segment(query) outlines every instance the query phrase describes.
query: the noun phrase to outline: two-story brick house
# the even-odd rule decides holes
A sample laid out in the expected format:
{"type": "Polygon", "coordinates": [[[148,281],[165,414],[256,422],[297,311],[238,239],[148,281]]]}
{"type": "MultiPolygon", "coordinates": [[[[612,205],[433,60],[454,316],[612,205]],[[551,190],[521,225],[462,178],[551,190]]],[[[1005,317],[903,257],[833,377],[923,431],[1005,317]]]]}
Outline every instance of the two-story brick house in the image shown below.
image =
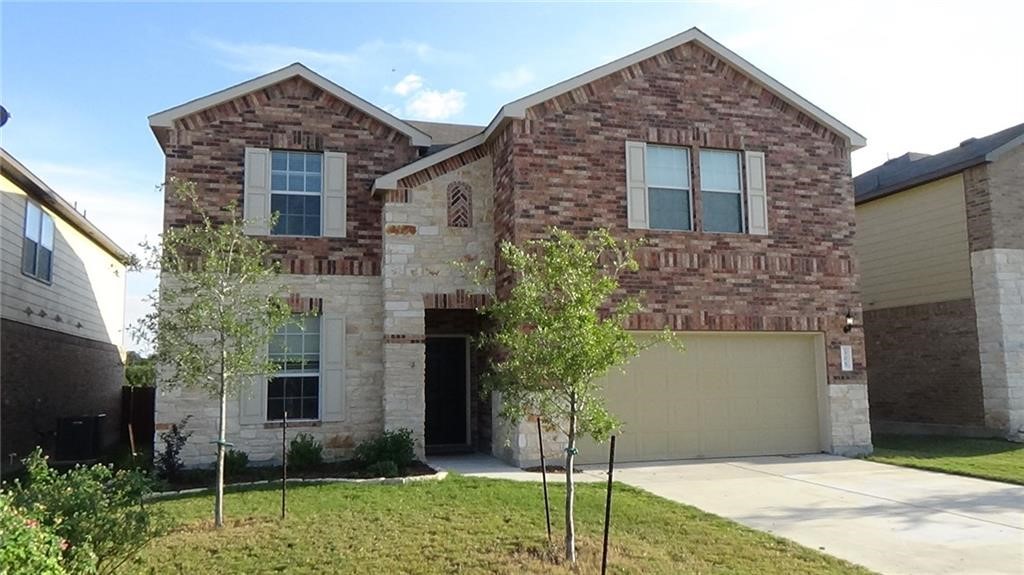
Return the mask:
{"type": "MultiPolygon", "coordinates": [[[[855,228],[849,153],[865,144],[864,138],[701,32],[692,30],[509,104],[485,128],[401,121],[298,64],[155,115],[149,121],[167,157],[167,175],[196,180],[210,209],[241,199],[251,230],[274,246],[297,304],[320,313],[304,330],[280,334],[270,352],[285,344],[314,358],[313,368],[258,383],[231,408],[230,439],[256,459],[274,457],[279,414],[285,406],[337,456],[384,429],[409,428],[428,449],[476,448],[521,464],[534,460],[538,440],[528,424],[511,430],[494,416],[497,398],[482,398],[477,389],[487,359],[467,341],[483,327],[475,309],[511,280],[494,254],[497,243],[539,237],[551,225],[580,232],[602,225],[621,237],[646,238],[639,272],[625,279],[625,289],[645,292],[647,311],[629,321],[636,334],[667,327],[680,332],[688,352],[648,351],[606,382],[610,406],[625,422],[619,451],[626,460],[813,452],[862,453],[871,448],[862,337],[845,319],[860,313],[852,246],[855,228]],[[481,289],[452,264],[455,260],[496,262],[495,284],[481,289]],[[273,210],[282,215],[273,230],[265,223],[273,210]]],[[[164,427],[192,412],[199,435],[187,455],[193,463],[212,460],[213,404],[188,391],[160,395],[156,422],[164,427]]],[[[168,197],[164,224],[179,225],[185,212],[168,197]]],[[[601,460],[602,450],[585,445],[582,460],[601,460]]]]}

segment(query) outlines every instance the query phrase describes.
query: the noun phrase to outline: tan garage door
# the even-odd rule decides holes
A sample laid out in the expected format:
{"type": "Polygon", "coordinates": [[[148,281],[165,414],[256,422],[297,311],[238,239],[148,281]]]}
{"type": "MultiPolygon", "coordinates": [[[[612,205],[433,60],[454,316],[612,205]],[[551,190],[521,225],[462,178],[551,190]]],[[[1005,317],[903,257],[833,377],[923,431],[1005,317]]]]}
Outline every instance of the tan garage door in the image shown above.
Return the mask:
{"type": "MultiPolygon", "coordinates": [[[[682,353],[664,344],[646,350],[626,367],[625,373],[613,372],[603,381],[609,408],[624,424],[617,439],[616,460],[625,462],[688,458],[807,453],[820,451],[818,382],[824,377],[823,340],[819,334],[680,334],[686,349],[682,353]]],[[[582,463],[606,462],[608,445],[582,440],[579,456],[582,463]]]]}

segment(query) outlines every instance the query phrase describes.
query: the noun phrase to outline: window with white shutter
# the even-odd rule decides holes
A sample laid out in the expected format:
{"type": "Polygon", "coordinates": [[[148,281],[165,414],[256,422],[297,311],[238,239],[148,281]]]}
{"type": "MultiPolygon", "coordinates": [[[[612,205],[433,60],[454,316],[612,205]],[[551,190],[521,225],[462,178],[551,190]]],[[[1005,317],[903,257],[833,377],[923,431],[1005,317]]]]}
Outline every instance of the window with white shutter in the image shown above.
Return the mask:
{"type": "Polygon", "coordinates": [[[700,158],[700,188],[702,207],[702,230],[712,232],[743,233],[744,227],[743,187],[741,179],[740,152],[721,150],[701,149],[699,154],[700,158]]]}
{"type": "Polygon", "coordinates": [[[769,234],[766,180],[765,159],[764,152],[747,151],[746,156],[747,194],[748,202],[749,234],[764,235],[769,234]]]}

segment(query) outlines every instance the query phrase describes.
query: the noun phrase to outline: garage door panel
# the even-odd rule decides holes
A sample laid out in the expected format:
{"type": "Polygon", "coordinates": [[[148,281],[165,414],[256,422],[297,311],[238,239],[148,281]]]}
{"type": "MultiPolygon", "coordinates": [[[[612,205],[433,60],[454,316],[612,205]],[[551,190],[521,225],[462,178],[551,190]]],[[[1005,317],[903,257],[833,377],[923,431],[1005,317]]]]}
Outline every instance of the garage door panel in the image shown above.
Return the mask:
{"type": "MultiPolygon", "coordinates": [[[[646,350],[629,364],[625,373],[611,372],[604,380],[608,407],[623,423],[617,446],[617,460],[625,461],[777,454],[815,452],[820,450],[818,407],[818,346],[823,345],[821,337],[813,334],[732,334],[681,334],[686,351],[680,352],[667,345],[659,345],[646,350]]],[[[607,446],[581,440],[580,462],[605,462],[607,457],[607,446]]]]}

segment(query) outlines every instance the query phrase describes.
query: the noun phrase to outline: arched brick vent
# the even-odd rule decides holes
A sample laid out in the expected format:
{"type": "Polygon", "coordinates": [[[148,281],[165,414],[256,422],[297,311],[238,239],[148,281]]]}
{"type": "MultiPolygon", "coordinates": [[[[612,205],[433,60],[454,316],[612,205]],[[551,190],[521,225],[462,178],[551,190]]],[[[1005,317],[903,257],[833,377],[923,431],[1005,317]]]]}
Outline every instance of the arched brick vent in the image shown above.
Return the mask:
{"type": "Polygon", "coordinates": [[[471,227],[472,217],[471,197],[472,191],[470,186],[466,183],[461,181],[451,183],[447,188],[448,200],[448,223],[449,227],[471,227]]]}

